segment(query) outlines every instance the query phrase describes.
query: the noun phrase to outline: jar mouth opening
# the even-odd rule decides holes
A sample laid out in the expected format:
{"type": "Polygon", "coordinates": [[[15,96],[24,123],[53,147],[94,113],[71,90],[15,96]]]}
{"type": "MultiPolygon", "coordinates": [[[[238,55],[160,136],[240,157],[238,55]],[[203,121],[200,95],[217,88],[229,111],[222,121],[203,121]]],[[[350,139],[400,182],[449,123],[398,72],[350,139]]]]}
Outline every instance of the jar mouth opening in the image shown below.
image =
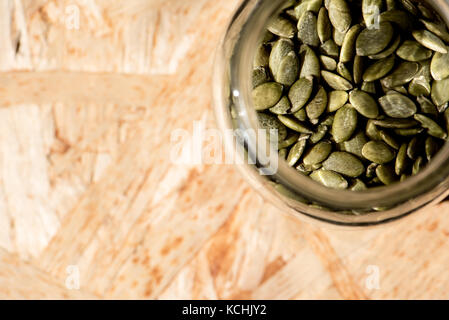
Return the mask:
{"type": "MultiPolygon", "coordinates": [[[[326,206],[343,210],[373,210],[373,208],[386,207],[386,208],[409,201],[433,190],[443,194],[449,187],[445,181],[449,174],[449,144],[447,141],[439,152],[420,173],[401,182],[388,186],[380,187],[358,192],[343,190],[336,190],[323,186],[289,166],[284,159],[279,159],[277,152],[271,152],[267,159],[269,163],[277,162],[277,172],[273,175],[274,179],[287,186],[292,190],[312,201],[326,206]]],[[[228,70],[231,86],[234,90],[230,93],[239,114],[240,128],[257,130],[259,126],[256,113],[251,98],[251,67],[255,48],[259,45],[266,26],[259,21],[267,21],[272,15],[281,10],[285,0],[272,0],[270,1],[257,1],[256,5],[250,9],[247,19],[235,43],[231,64],[233,68],[228,70]]],[[[449,26],[449,4],[443,0],[425,0],[445,21],[449,26]]],[[[248,153],[257,155],[257,149],[264,148],[262,144],[267,142],[265,138],[249,137],[246,143],[248,153]]],[[[417,208],[424,204],[416,203],[417,208]]],[[[243,2],[241,9],[245,6],[243,2]]]]}

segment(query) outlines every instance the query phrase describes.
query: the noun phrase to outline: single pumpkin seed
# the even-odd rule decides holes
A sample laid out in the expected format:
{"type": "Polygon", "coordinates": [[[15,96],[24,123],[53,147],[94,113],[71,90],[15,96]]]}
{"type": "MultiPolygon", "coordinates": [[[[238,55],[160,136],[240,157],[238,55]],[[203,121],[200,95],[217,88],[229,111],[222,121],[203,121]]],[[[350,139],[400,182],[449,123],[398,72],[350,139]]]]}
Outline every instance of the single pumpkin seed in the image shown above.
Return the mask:
{"type": "Polygon", "coordinates": [[[318,46],[320,43],[317,30],[317,19],[315,15],[312,11],[306,11],[299,20],[298,25],[298,37],[304,44],[312,46],[318,46]]]}
{"type": "Polygon", "coordinates": [[[385,87],[392,88],[403,85],[410,82],[415,76],[418,73],[420,66],[417,62],[405,62],[400,63],[398,67],[389,75],[381,80],[381,82],[385,87]]]}
{"type": "Polygon", "coordinates": [[[379,99],[379,102],[383,110],[389,117],[396,118],[408,118],[414,115],[417,111],[417,107],[415,103],[411,99],[406,96],[399,93],[392,93],[384,96],[379,99]]]}
{"type": "Polygon", "coordinates": [[[402,45],[397,49],[396,53],[401,59],[409,61],[416,62],[428,59],[432,56],[432,51],[422,46],[422,45],[415,41],[409,40],[407,40],[402,43],[402,45]]]}
{"type": "Polygon", "coordinates": [[[320,124],[317,129],[315,133],[310,136],[310,142],[313,144],[315,144],[322,140],[325,137],[329,130],[329,126],[327,125],[320,124]]]}
{"type": "Polygon", "coordinates": [[[332,91],[329,93],[328,106],[327,112],[334,112],[336,111],[345,105],[348,100],[349,96],[347,92],[345,91],[338,90],[336,91],[332,91]]]}
{"type": "Polygon", "coordinates": [[[354,87],[353,86],[349,81],[342,77],[333,73],[326,71],[321,71],[321,75],[326,83],[332,88],[336,90],[341,90],[345,91],[350,90],[354,87]]]}
{"type": "Polygon", "coordinates": [[[383,142],[377,141],[370,141],[363,147],[362,152],[363,157],[372,162],[380,164],[385,164],[391,162],[395,158],[395,154],[389,146],[383,142]]]}
{"type": "Polygon", "coordinates": [[[306,112],[309,119],[317,119],[322,115],[326,108],[327,107],[328,99],[326,90],[322,87],[320,87],[317,93],[310,103],[306,106],[306,112]]]}
{"type": "Polygon", "coordinates": [[[438,107],[448,102],[449,102],[449,78],[445,78],[447,79],[436,81],[434,81],[432,85],[431,96],[432,100],[437,107],[438,107]]]}
{"type": "Polygon", "coordinates": [[[346,152],[333,152],[323,164],[324,169],[333,171],[349,177],[356,178],[363,174],[365,170],[363,164],[358,158],[351,154],[346,152]]]}
{"type": "Polygon", "coordinates": [[[333,39],[330,39],[323,43],[320,47],[320,52],[326,55],[334,58],[338,58],[340,49],[339,48],[333,39]]]}
{"type": "MultiPolygon", "coordinates": [[[[263,129],[268,131],[273,130],[277,130],[278,143],[279,142],[284,141],[287,136],[287,129],[275,116],[263,113],[258,113],[258,117],[260,126],[263,129]]],[[[271,133],[270,136],[271,138],[271,133]]]]}
{"type": "Polygon", "coordinates": [[[385,119],[373,120],[373,123],[378,126],[385,128],[400,129],[405,129],[413,127],[419,124],[418,123],[418,122],[412,119],[399,119],[387,118],[385,119]]]}
{"type": "Polygon", "coordinates": [[[280,37],[289,38],[293,38],[295,35],[297,31],[296,26],[288,19],[281,16],[276,16],[275,18],[271,19],[269,23],[268,22],[267,30],[276,35],[280,37]]]}
{"type": "Polygon", "coordinates": [[[383,141],[388,145],[394,149],[399,149],[400,145],[399,143],[394,136],[390,134],[386,131],[385,130],[381,130],[380,133],[380,135],[383,141]]]}
{"type": "Polygon", "coordinates": [[[294,83],[298,76],[299,70],[299,61],[297,56],[295,52],[291,50],[282,60],[279,65],[277,74],[274,74],[275,81],[281,84],[286,86],[290,86],[294,83]]]}
{"type": "Polygon", "coordinates": [[[287,96],[283,96],[277,104],[268,110],[271,112],[278,115],[284,115],[288,113],[291,107],[290,101],[289,100],[287,96]]]}
{"type": "Polygon", "coordinates": [[[357,24],[357,25],[352,26],[346,34],[343,41],[340,54],[340,62],[344,63],[348,62],[352,60],[355,54],[355,46],[356,40],[359,34],[362,30],[362,26],[357,24]]]}
{"type": "Polygon", "coordinates": [[[449,77],[449,53],[443,54],[439,52],[436,52],[432,58],[430,68],[433,79],[438,80],[442,80],[449,77]]]}
{"type": "Polygon", "coordinates": [[[252,94],[255,110],[259,111],[271,108],[278,103],[282,96],[283,86],[275,82],[269,82],[260,85],[254,89],[253,88],[252,94]]]}
{"type": "Polygon", "coordinates": [[[357,89],[350,92],[349,96],[349,100],[353,107],[362,115],[367,118],[374,119],[378,117],[379,113],[379,109],[377,104],[375,100],[367,93],[363,91],[357,89]]]}
{"type": "Polygon", "coordinates": [[[356,192],[364,191],[367,190],[367,186],[366,185],[363,181],[359,179],[355,179],[351,184],[349,187],[350,190],[356,192]]]}
{"type": "Polygon", "coordinates": [[[403,174],[407,168],[408,163],[407,158],[407,149],[408,145],[405,143],[403,143],[399,149],[395,162],[395,173],[399,176],[403,174]]]}
{"type": "Polygon", "coordinates": [[[378,141],[382,139],[380,135],[380,129],[376,126],[372,120],[368,120],[365,131],[366,135],[372,140],[378,141]]]}
{"type": "Polygon", "coordinates": [[[332,35],[332,28],[328,13],[326,8],[322,7],[319,12],[317,20],[317,28],[318,36],[320,40],[321,43],[323,43],[330,39],[332,35]]]}
{"type": "Polygon", "coordinates": [[[337,70],[338,74],[350,82],[354,81],[353,80],[352,75],[350,71],[344,63],[340,62],[337,65],[337,70]]]}
{"type": "Polygon", "coordinates": [[[346,32],[350,28],[352,20],[351,13],[349,8],[345,0],[330,0],[329,5],[329,17],[331,22],[335,29],[342,33],[346,32]]]}
{"type": "Polygon", "coordinates": [[[303,154],[307,144],[307,139],[299,139],[299,141],[293,146],[288,154],[287,161],[288,165],[292,167],[297,163],[303,154]]]}
{"type": "Polygon", "coordinates": [[[320,61],[324,68],[325,69],[329,71],[335,71],[337,67],[337,62],[332,58],[327,56],[321,55],[320,57],[320,61]]]}
{"type": "Polygon", "coordinates": [[[253,68],[252,77],[252,85],[253,89],[262,84],[270,81],[270,77],[268,73],[264,67],[258,67],[254,69],[253,68]]]}
{"type": "Polygon", "coordinates": [[[314,51],[310,48],[306,46],[304,48],[304,57],[302,66],[300,74],[300,78],[304,78],[313,77],[319,78],[320,76],[320,63],[318,58],[314,51]]]}
{"type": "Polygon", "coordinates": [[[362,91],[372,94],[376,94],[376,87],[374,82],[363,82],[361,88],[362,91]]]}
{"type": "Polygon", "coordinates": [[[293,112],[293,116],[297,119],[301,121],[305,121],[307,120],[307,116],[306,112],[304,108],[303,108],[298,111],[294,113],[293,112]]]}
{"type": "Polygon", "coordinates": [[[253,67],[256,68],[260,67],[264,67],[268,66],[269,62],[270,52],[266,45],[261,44],[256,51],[255,57],[253,61],[253,67]]]}
{"type": "Polygon", "coordinates": [[[412,171],[412,175],[417,175],[424,167],[425,162],[423,157],[421,156],[419,156],[415,161],[413,165],[412,171]]]}
{"type": "Polygon", "coordinates": [[[380,22],[378,28],[374,28],[370,29],[367,28],[360,32],[357,38],[356,43],[356,49],[357,55],[362,56],[367,56],[377,54],[386,48],[391,41],[393,37],[394,32],[391,23],[387,22],[380,22]]]}
{"type": "Polygon", "coordinates": [[[397,181],[397,178],[392,167],[388,165],[381,165],[376,168],[376,174],[380,181],[385,185],[389,185],[397,181]]]}
{"type": "Polygon", "coordinates": [[[435,139],[431,137],[427,137],[426,141],[425,142],[425,151],[427,160],[430,161],[435,155],[438,151],[439,149],[439,145],[435,139]]]}
{"type": "Polygon", "coordinates": [[[327,159],[330,154],[332,150],[332,144],[329,142],[324,141],[317,144],[310,149],[304,157],[303,162],[306,165],[312,165],[316,164],[321,163],[327,159]]]}
{"type": "Polygon", "coordinates": [[[413,30],[412,35],[415,39],[417,41],[422,45],[425,47],[430,49],[444,54],[448,52],[446,47],[443,41],[437,36],[433,33],[429,31],[425,30],[413,30]]]}
{"type": "Polygon", "coordinates": [[[297,142],[300,136],[296,133],[294,133],[287,136],[287,137],[284,141],[280,142],[278,146],[279,149],[285,149],[292,146],[293,145],[297,142]]]}
{"type": "Polygon", "coordinates": [[[418,137],[414,136],[409,142],[407,148],[407,155],[409,159],[414,160],[417,158],[418,154],[420,151],[420,142],[418,138],[418,137]]]}
{"type": "Polygon", "coordinates": [[[423,132],[425,130],[422,128],[407,128],[405,129],[396,129],[394,130],[395,134],[400,135],[398,136],[408,137],[417,135],[423,132]]]}
{"type": "Polygon", "coordinates": [[[417,100],[420,105],[420,109],[421,113],[428,114],[435,116],[439,115],[438,114],[438,110],[436,106],[427,98],[423,96],[418,96],[417,100]]]}
{"type": "Polygon", "coordinates": [[[269,57],[269,65],[271,72],[273,75],[277,75],[280,66],[282,61],[288,54],[294,50],[294,46],[293,42],[289,39],[282,38],[277,41],[274,44],[269,57]]]}
{"type": "Polygon", "coordinates": [[[364,132],[360,132],[354,135],[354,137],[349,140],[346,141],[339,144],[340,151],[344,151],[352,154],[355,155],[360,158],[363,158],[362,151],[363,147],[368,141],[368,140],[364,132]]]}
{"type": "Polygon", "coordinates": [[[279,115],[278,117],[279,121],[283,124],[288,128],[297,132],[301,133],[310,134],[314,132],[306,125],[307,124],[302,123],[296,119],[287,116],[279,115]]]}
{"type": "Polygon", "coordinates": [[[294,113],[303,108],[311,96],[313,87],[313,83],[310,79],[306,78],[301,78],[293,84],[289,91],[288,96],[292,105],[291,113],[294,113]]]}
{"type": "Polygon", "coordinates": [[[329,188],[338,189],[347,189],[348,187],[348,182],[339,174],[335,172],[323,169],[319,169],[321,170],[314,171],[310,176],[313,180],[329,188]]]}
{"type": "Polygon", "coordinates": [[[359,84],[361,83],[363,79],[363,75],[364,61],[363,57],[356,55],[354,59],[353,68],[353,75],[354,83],[359,84]]]}
{"type": "Polygon", "coordinates": [[[395,59],[393,55],[383,59],[378,60],[368,67],[363,74],[363,80],[369,82],[375,81],[380,79],[387,75],[393,68],[395,63],[395,59]]]}
{"type": "Polygon", "coordinates": [[[423,115],[419,114],[415,114],[414,116],[415,120],[416,120],[421,123],[421,126],[426,129],[427,129],[428,134],[434,137],[442,139],[446,139],[447,137],[447,133],[433,120],[423,115]]]}
{"type": "Polygon", "coordinates": [[[335,43],[340,47],[343,45],[344,39],[346,35],[346,32],[340,32],[335,28],[334,27],[332,36],[335,43]]]}
{"type": "Polygon", "coordinates": [[[332,135],[336,143],[347,141],[353,134],[357,127],[357,111],[350,105],[345,105],[337,111],[335,117],[334,122],[332,128],[332,135]]]}

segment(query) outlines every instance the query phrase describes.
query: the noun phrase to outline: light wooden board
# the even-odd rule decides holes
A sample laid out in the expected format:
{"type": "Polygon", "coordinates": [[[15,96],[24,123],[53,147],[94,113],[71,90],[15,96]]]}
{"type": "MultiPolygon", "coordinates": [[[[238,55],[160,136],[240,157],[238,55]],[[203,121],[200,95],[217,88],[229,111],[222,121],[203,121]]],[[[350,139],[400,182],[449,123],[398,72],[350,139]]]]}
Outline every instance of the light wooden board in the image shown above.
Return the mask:
{"type": "Polygon", "coordinates": [[[0,21],[7,21],[0,32],[0,298],[30,298],[85,299],[108,298],[167,299],[352,299],[449,298],[449,203],[437,205],[394,225],[370,230],[345,231],[336,229],[320,229],[293,219],[260,198],[230,165],[176,164],[168,160],[172,147],[172,133],[180,129],[192,132],[195,123],[200,121],[208,128],[215,128],[212,110],[211,85],[214,51],[239,1],[185,0],[87,0],[1,0],[0,21]]]}

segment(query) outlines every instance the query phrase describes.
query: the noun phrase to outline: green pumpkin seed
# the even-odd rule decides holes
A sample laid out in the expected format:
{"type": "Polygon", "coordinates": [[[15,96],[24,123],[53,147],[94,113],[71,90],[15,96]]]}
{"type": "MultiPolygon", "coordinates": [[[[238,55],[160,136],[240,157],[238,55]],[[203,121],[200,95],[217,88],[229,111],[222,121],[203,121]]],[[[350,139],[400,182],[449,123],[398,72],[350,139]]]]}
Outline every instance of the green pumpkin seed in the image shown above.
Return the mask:
{"type": "Polygon", "coordinates": [[[364,132],[359,132],[358,134],[354,135],[354,137],[347,141],[343,142],[339,144],[340,151],[344,151],[352,154],[355,155],[360,158],[363,158],[362,151],[363,147],[368,141],[368,140],[364,132]]]}
{"type": "Polygon", "coordinates": [[[322,0],[303,0],[300,4],[295,7],[294,12],[295,10],[296,20],[300,20],[302,16],[305,12],[310,11],[317,13],[318,13],[322,5],[322,0]]]}
{"type": "Polygon", "coordinates": [[[315,15],[312,11],[306,11],[299,20],[298,25],[298,37],[304,44],[312,46],[318,46],[320,43],[317,30],[317,19],[315,15]]]}
{"type": "Polygon", "coordinates": [[[409,14],[401,10],[388,10],[390,11],[382,12],[379,17],[379,22],[391,22],[397,25],[403,30],[408,31],[412,26],[411,22],[412,20],[409,14]]]}
{"type": "Polygon", "coordinates": [[[350,90],[353,88],[352,84],[347,80],[340,76],[330,72],[326,71],[321,71],[321,75],[326,83],[332,88],[336,90],[341,90],[345,91],[350,90]]]}
{"type": "Polygon", "coordinates": [[[320,40],[321,43],[323,43],[330,39],[332,35],[332,30],[331,23],[329,18],[328,13],[326,8],[322,7],[319,12],[317,22],[317,28],[318,36],[320,40]]]}
{"type": "Polygon", "coordinates": [[[266,46],[262,44],[263,45],[260,45],[257,51],[254,59],[253,66],[255,68],[264,67],[268,66],[269,62],[270,52],[266,46]]]}
{"type": "Polygon", "coordinates": [[[340,62],[337,65],[337,70],[338,74],[350,82],[352,82],[353,81],[351,73],[344,63],[340,62]]]}
{"type": "Polygon", "coordinates": [[[417,62],[402,62],[390,75],[382,79],[381,82],[385,87],[391,88],[403,85],[410,82],[415,76],[418,73],[420,66],[417,62]]]}
{"type": "Polygon", "coordinates": [[[335,42],[334,40],[330,39],[323,43],[320,47],[320,52],[326,55],[334,58],[338,58],[340,49],[339,48],[335,42]]]}
{"type": "Polygon", "coordinates": [[[322,140],[325,136],[329,130],[329,126],[327,125],[321,125],[323,124],[319,125],[316,132],[310,136],[310,142],[313,144],[315,144],[322,140]]]}
{"type": "Polygon", "coordinates": [[[310,103],[306,106],[306,112],[309,119],[318,119],[323,113],[326,109],[328,101],[327,94],[326,90],[322,87],[320,87],[317,93],[310,103]]]}
{"type": "Polygon", "coordinates": [[[395,154],[389,146],[383,142],[377,141],[370,141],[363,147],[362,152],[363,157],[368,160],[380,164],[385,164],[391,162],[395,158],[395,154]]]}
{"type": "Polygon", "coordinates": [[[274,44],[269,57],[269,65],[271,72],[273,75],[277,75],[280,66],[282,61],[288,54],[294,50],[294,46],[293,42],[289,39],[286,39],[282,38],[277,41],[274,44]]]}
{"type": "Polygon", "coordinates": [[[430,161],[435,155],[438,151],[439,149],[439,145],[434,138],[428,136],[425,142],[425,151],[427,160],[430,161]]]}
{"type": "Polygon", "coordinates": [[[318,58],[313,50],[308,47],[304,47],[304,58],[303,63],[300,74],[300,78],[307,78],[312,77],[319,78],[320,76],[320,63],[318,58]]]}
{"type": "Polygon", "coordinates": [[[348,187],[348,182],[339,174],[335,172],[323,169],[319,169],[321,170],[314,171],[310,176],[313,180],[329,188],[338,189],[347,189],[348,187]]]}
{"type": "Polygon", "coordinates": [[[424,47],[417,42],[415,41],[407,40],[403,42],[403,44],[397,49],[396,53],[401,59],[409,61],[416,62],[428,59],[432,56],[432,51],[424,47]]]}
{"type": "Polygon", "coordinates": [[[408,163],[407,162],[407,149],[408,145],[405,143],[403,143],[399,149],[396,159],[395,164],[395,173],[399,176],[403,174],[407,168],[408,163]]]}
{"type": "Polygon", "coordinates": [[[377,104],[375,100],[367,93],[363,91],[357,89],[350,92],[349,96],[349,100],[353,107],[362,115],[367,118],[374,119],[378,117],[379,113],[379,109],[377,104]]]}
{"type": "Polygon", "coordinates": [[[329,5],[329,17],[331,22],[335,29],[344,34],[350,28],[352,20],[351,13],[349,8],[345,0],[330,0],[329,5]]]}
{"type": "Polygon", "coordinates": [[[424,167],[424,158],[421,156],[419,156],[415,161],[413,165],[412,171],[412,175],[417,175],[424,167]]]}
{"type": "Polygon", "coordinates": [[[419,147],[420,142],[418,138],[417,137],[413,137],[410,141],[407,147],[407,155],[409,159],[414,160],[416,159],[420,150],[420,145],[419,147]]]}
{"type": "Polygon", "coordinates": [[[252,94],[255,110],[259,111],[271,108],[278,103],[282,96],[283,86],[277,83],[273,82],[268,82],[270,83],[265,83],[260,85],[254,89],[253,88],[252,94]]]}
{"type": "Polygon", "coordinates": [[[356,55],[354,59],[353,68],[353,75],[354,81],[356,84],[360,84],[362,82],[363,78],[363,68],[364,62],[363,57],[356,55]]]}
{"type": "Polygon", "coordinates": [[[359,34],[362,30],[362,29],[361,25],[353,25],[346,34],[343,41],[341,50],[340,55],[340,62],[345,63],[350,61],[354,58],[355,52],[355,46],[356,40],[359,34]]]}
{"type": "Polygon", "coordinates": [[[413,30],[412,34],[416,41],[418,41],[421,45],[434,51],[436,51],[444,54],[448,52],[446,47],[443,41],[437,36],[433,33],[426,30],[413,30]]]}
{"type": "Polygon", "coordinates": [[[421,126],[426,129],[427,129],[428,134],[434,137],[442,139],[446,139],[447,138],[447,134],[436,122],[429,118],[423,115],[419,114],[415,114],[414,116],[415,120],[416,120],[421,123],[421,126]]]}
{"type": "Polygon", "coordinates": [[[293,84],[289,91],[288,96],[292,105],[291,113],[294,113],[303,108],[309,99],[312,93],[313,86],[313,82],[309,79],[305,78],[301,78],[293,84]]]}
{"type": "Polygon", "coordinates": [[[376,170],[379,165],[376,163],[371,163],[371,164],[367,166],[366,172],[365,174],[368,179],[371,179],[375,177],[376,175],[376,170]]]}
{"type": "Polygon", "coordinates": [[[373,55],[369,55],[369,58],[372,59],[381,59],[385,58],[389,56],[395,52],[399,46],[401,42],[401,38],[398,34],[392,43],[388,48],[381,52],[377,54],[373,55]]]}
{"type": "Polygon", "coordinates": [[[281,16],[274,17],[276,18],[271,19],[267,27],[268,31],[280,37],[288,38],[292,38],[296,35],[297,30],[294,24],[289,20],[281,16]]]}
{"type": "Polygon", "coordinates": [[[419,124],[418,123],[418,122],[412,119],[398,119],[386,118],[388,119],[377,120],[373,120],[373,123],[378,126],[385,128],[400,129],[405,129],[413,127],[419,124]]]}
{"type": "Polygon", "coordinates": [[[397,178],[392,167],[387,165],[381,165],[376,168],[376,174],[380,181],[385,185],[389,185],[397,181],[397,178]]]}
{"type": "Polygon", "coordinates": [[[307,115],[305,110],[304,108],[294,113],[293,114],[294,117],[300,121],[306,121],[307,119],[307,115]]]}
{"type": "Polygon", "coordinates": [[[275,117],[274,116],[262,113],[258,113],[258,116],[260,127],[265,130],[277,130],[278,136],[278,142],[284,141],[287,136],[287,128],[275,117]]]}
{"type": "Polygon", "coordinates": [[[410,82],[408,92],[411,95],[416,97],[421,96],[426,96],[430,95],[431,91],[431,86],[429,82],[427,81],[422,77],[416,77],[410,82]]]}
{"type": "Polygon", "coordinates": [[[377,141],[382,140],[382,137],[380,136],[380,132],[379,128],[375,125],[373,120],[368,120],[365,133],[371,140],[373,140],[377,141]]]}
{"type": "Polygon", "coordinates": [[[299,71],[299,61],[297,55],[292,50],[287,56],[283,58],[278,68],[277,74],[274,74],[275,81],[286,86],[290,86],[296,81],[299,71]]]}
{"type": "Polygon", "coordinates": [[[360,160],[352,154],[344,152],[333,152],[323,164],[324,169],[333,171],[349,177],[356,178],[363,174],[365,172],[365,168],[360,160]]]}
{"type": "Polygon", "coordinates": [[[291,149],[288,155],[287,160],[288,165],[292,167],[297,163],[303,154],[307,144],[307,139],[299,139],[299,140],[291,149]]]}
{"type": "Polygon", "coordinates": [[[379,21],[378,21],[380,13],[382,8],[383,2],[382,0],[362,0],[362,11],[363,17],[365,24],[368,28],[371,28],[375,27],[376,23],[381,22],[379,21]]]}
{"type": "Polygon", "coordinates": [[[334,27],[333,32],[333,39],[337,46],[338,45],[340,47],[343,45],[344,39],[346,35],[346,32],[340,32],[336,29],[334,27]]]}
{"type": "Polygon", "coordinates": [[[417,99],[417,100],[420,105],[420,109],[422,113],[437,116],[438,114],[438,110],[437,108],[430,100],[423,96],[419,96],[417,99]]]}
{"type": "Polygon", "coordinates": [[[366,185],[363,181],[359,179],[355,179],[351,184],[349,187],[350,190],[356,192],[364,191],[367,190],[367,186],[366,185]]]}
{"type": "Polygon", "coordinates": [[[336,143],[347,141],[353,134],[357,127],[357,111],[353,107],[349,105],[345,105],[337,111],[335,117],[332,129],[332,135],[336,143]]]}
{"type": "Polygon", "coordinates": [[[388,132],[384,130],[380,130],[380,135],[383,141],[388,145],[394,149],[398,150],[400,146],[399,142],[398,142],[394,136],[389,134],[388,132]]]}
{"type": "Polygon", "coordinates": [[[433,33],[440,38],[446,42],[449,42],[449,34],[447,31],[447,27],[443,24],[433,22],[422,19],[420,19],[420,22],[422,22],[428,31],[429,31],[433,33]]]}
{"type": "Polygon", "coordinates": [[[253,69],[252,78],[252,85],[253,89],[262,84],[270,81],[270,77],[265,68],[263,67],[260,67],[253,69]]]}
{"type": "Polygon", "coordinates": [[[430,67],[432,77],[436,80],[442,80],[449,77],[449,53],[444,54],[437,52],[436,52],[432,59],[430,67]]]}
{"type": "Polygon", "coordinates": [[[320,142],[311,148],[304,157],[303,162],[306,165],[314,165],[320,163],[321,163],[327,159],[330,154],[332,150],[332,144],[329,142],[320,142]]]}
{"type": "Polygon", "coordinates": [[[283,141],[278,144],[278,149],[285,149],[295,144],[298,140],[300,136],[296,133],[292,133],[294,134],[291,134],[283,141]]]}
{"type": "Polygon", "coordinates": [[[336,111],[345,105],[348,100],[349,96],[347,92],[343,91],[332,91],[329,93],[328,106],[328,112],[334,112],[336,111]]]}
{"type": "Polygon", "coordinates": [[[281,115],[278,116],[279,121],[283,124],[288,128],[297,132],[307,134],[312,134],[313,132],[308,126],[303,123],[300,122],[294,118],[289,117],[281,115]]]}
{"type": "Polygon", "coordinates": [[[368,93],[372,94],[376,94],[376,90],[375,83],[373,82],[363,82],[362,87],[361,85],[361,90],[368,93]]]}
{"type": "Polygon", "coordinates": [[[411,99],[406,96],[399,93],[392,93],[384,96],[379,99],[379,102],[383,110],[389,117],[396,118],[408,118],[414,115],[417,111],[417,107],[415,103],[411,99]]]}
{"type": "Polygon", "coordinates": [[[400,135],[398,136],[408,137],[417,135],[423,132],[425,130],[422,128],[410,128],[408,129],[396,129],[394,130],[395,134],[400,135]]]}
{"type": "Polygon", "coordinates": [[[438,81],[434,81],[432,86],[431,95],[432,100],[435,104],[436,106],[440,106],[448,102],[449,100],[449,78],[446,78],[446,79],[438,81]]]}
{"type": "Polygon", "coordinates": [[[327,56],[321,55],[320,57],[320,61],[324,68],[325,69],[329,71],[335,71],[337,67],[337,62],[332,58],[327,56]]]}
{"type": "Polygon", "coordinates": [[[379,23],[379,28],[367,29],[362,30],[357,38],[356,43],[356,49],[357,55],[362,56],[367,56],[377,54],[386,48],[391,41],[393,37],[394,32],[391,23],[387,22],[379,23]]]}
{"type": "Polygon", "coordinates": [[[280,100],[276,105],[269,109],[269,111],[275,114],[280,115],[284,115],[288,113],[291,107],[290,101],[289,101],[288,97],[285,96],[280,99],[280,100]]]}
{"type": "Polygon", "coordinates": [[[393,55],[389,56],[389,57],[379,60],[374,63],[369,67],[366,70],[363,74],[363,80],[369,82],[375,81],[380,79],[387,75],[393,68],[395,63],[395,59],[393,55]]]}

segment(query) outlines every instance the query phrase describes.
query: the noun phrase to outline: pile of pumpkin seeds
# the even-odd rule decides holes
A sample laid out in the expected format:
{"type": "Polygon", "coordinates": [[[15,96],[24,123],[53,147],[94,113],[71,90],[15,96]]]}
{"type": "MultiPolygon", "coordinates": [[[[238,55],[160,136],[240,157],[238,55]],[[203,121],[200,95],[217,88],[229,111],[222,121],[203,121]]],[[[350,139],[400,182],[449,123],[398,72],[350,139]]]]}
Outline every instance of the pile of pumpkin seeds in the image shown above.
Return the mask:
{"type": "Polygon", "coordinates": [[[303,0],[299,1],[286,1],[283,11],[269,21],[266,34],[255,55],[253,70],[253,102],[263,129],[278,129],[279,154],[291,167],[330,188],[360,191],[401,181],[420,172],[442,147],[448,137],[449,123],[449,31],[440,16],[422,2],[407,0],[303,0]]]}

